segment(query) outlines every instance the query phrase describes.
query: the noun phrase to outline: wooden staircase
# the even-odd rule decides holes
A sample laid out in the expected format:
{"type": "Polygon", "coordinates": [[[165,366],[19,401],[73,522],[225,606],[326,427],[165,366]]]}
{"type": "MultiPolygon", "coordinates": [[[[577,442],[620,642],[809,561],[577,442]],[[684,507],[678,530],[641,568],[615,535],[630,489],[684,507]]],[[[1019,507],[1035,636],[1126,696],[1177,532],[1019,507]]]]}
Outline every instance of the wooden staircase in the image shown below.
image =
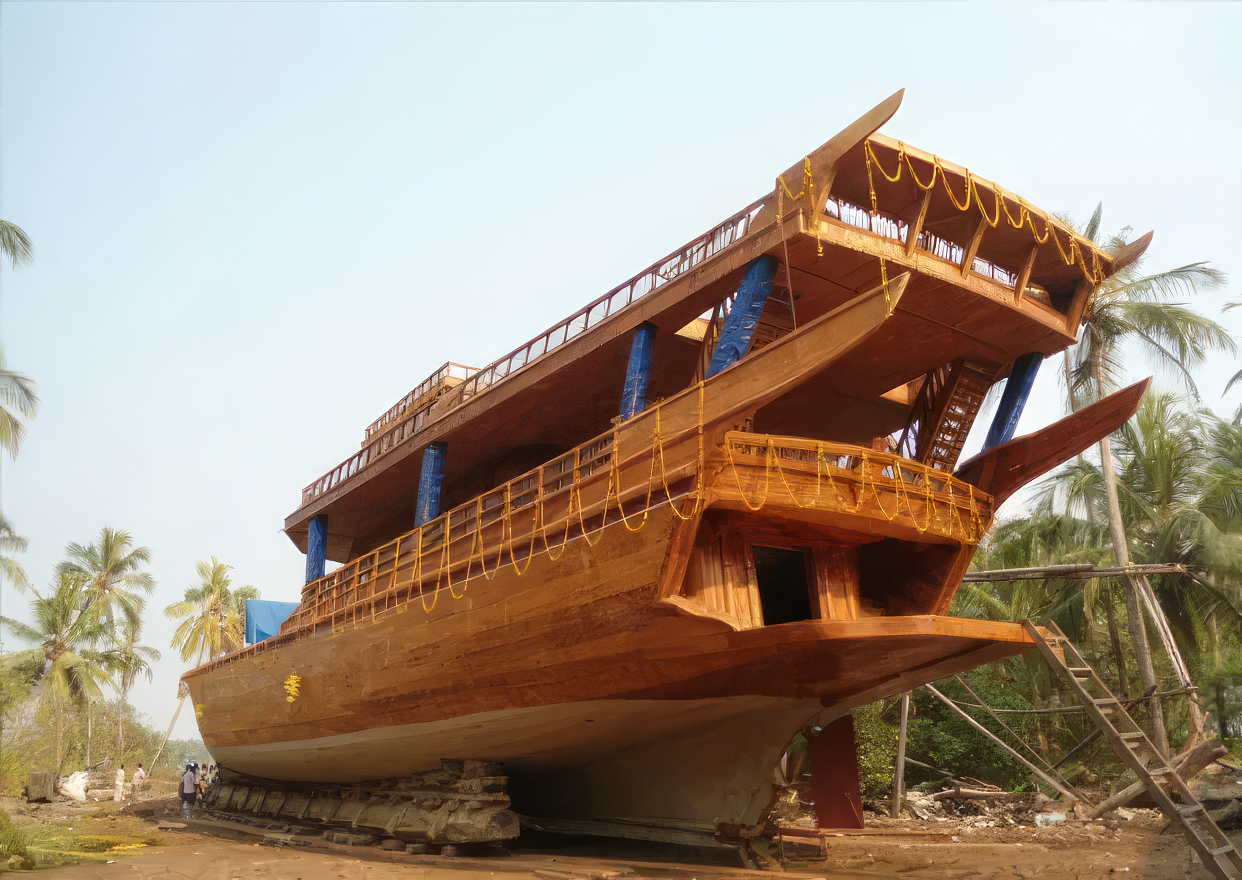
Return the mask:
{"type": "Polygon", "coordinates": [[[1168,819],[1181,827],[1189,842],[1211,874],[1220,880],[1242,877],[1242,856],[1214,822],[1183,779],[1156,749],[1146,735],[1074,646],[1054,624],[1048,623],[1053,636],[1048,637],[1029,621],[1024,624],[1047,662],[1068,684],[1099,728],[1109,740],[1117,754],[1137,775],[1168,819]],[[1166,787],[1177,793],[1182,801],[1180,805],[1174,802],[1166,787]]]}
{"type": "Polygon", "coordinates": [[[899,451],[906,457],[945,472],[952,472],[960,455],[966,436],[974,422],[985,395],[993,383],[997,370],[961,358],[928,373],[912,408],[910,417],[898,445],[899,451]]]}

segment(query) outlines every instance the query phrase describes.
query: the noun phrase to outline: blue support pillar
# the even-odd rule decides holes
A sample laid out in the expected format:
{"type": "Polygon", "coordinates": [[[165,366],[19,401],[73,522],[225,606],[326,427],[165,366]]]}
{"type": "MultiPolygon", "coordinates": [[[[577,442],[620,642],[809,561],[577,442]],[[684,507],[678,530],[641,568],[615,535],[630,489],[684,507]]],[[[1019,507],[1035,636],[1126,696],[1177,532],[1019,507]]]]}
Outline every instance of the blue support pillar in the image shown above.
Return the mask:
{"type": "Polygon", "coordinates": [[[424,452],[418,490],[414,527],[419,527],[439,516],[441,493],[444,471],[444,461],[447,445],[441,442],[429,443],[424,452]]]}
{"type": "Polygon", "coordinates": [[[308,534],[306,558],[306,582],[308,583],[324,576],[326,565],[327,519],[323,514],[311,519],[308,524],[308,534]]]}
{"type": "Polygon", "coordinates": [[[1028,399],[1037,373],[1044,356],[1039,353],[1030,353],[1016,358],[1006,383],[1001,400],[983,446],[985,450],[1006,442],[1013,437],[1017,424],[1028,399]]]}
{"type": "Polygon", "coordinates": [[[706,376],[710,378],[742,358],[749,350],[754,332],[775,278],[779,264],[772,256],[764,255],[752,263],[738,290],[735,302],[726,320],[709,365],[706,376]]]}
{"type": "Polygon", "coordinates": [[[650,322],[644,322],[637,328],[633,340],[625,378],[620,414],[622,419],[629,419],[644,409],[650,372],[654,340],[658,327],[650,322]]]}

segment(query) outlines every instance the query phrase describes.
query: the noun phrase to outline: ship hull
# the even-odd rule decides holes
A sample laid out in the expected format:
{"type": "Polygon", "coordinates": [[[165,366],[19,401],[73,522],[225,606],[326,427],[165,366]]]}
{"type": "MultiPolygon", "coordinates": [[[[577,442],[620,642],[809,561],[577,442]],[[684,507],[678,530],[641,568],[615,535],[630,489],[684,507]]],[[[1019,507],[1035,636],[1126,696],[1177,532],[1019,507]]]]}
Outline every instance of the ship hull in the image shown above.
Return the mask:
{"type": "Polygon", "coordinates": [[[825,723],[851,708],[1031,647],[1020,626],[927,615],[803,621],[741,629],[687,603],[660,599],[660,586],[679,531],[695,527],[668,503],[647,510],[643,524],[616,522],[527,560],[493,567],[385,613],[339,626],[187,676],[205,743],[221,766],[256,777],[301,782],[344,783],[405,776],[435,768],[443,758],[467,758],[504,763],[516,812],[541,818],[616,819],[704,829],[756,823],[770,800],[773,769],[795,733],[807,723],[825,723]]]}

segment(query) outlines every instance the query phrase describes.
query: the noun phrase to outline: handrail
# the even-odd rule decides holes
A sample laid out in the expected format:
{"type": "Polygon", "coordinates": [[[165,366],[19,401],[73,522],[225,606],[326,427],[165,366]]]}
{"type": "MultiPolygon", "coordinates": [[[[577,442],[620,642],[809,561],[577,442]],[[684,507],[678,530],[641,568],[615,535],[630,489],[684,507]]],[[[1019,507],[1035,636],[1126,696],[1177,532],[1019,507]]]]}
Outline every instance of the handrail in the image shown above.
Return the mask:
{"type": "Polygon", "coordinates": [[[356,476],[360,471],[398,445],[406,441],[425,428],[429,422],[454,409],[476,394],[504,380],[545,355],[615,315],[626,307],[689,270],[731,248],[748,233],[765,200],[760,199],[716,226],[708,232],[634,276],[527,343],[487,366],[474,371],[451,391],[409,418],[399,420],[382,434],[371,431],[400,406],[400,402],[369,427],[362,449],[303,489],[300,507],[304,507],[322,495],[356,476]]]}
{"type": "Polygon", "coordinates": [[[407,410],[420,408],[426,395],[438,389],[441,384],[452,378],[466,379],[478,369],[452,362],[447,362],[423,381],[365,429],[364,436],[364,444],[381,428],[399,419],[407,410]]]}
{"type": "Polygon", "coordinates": [[[708,232],[629,279],[530,341],[478,371],[454,391],[452,397],[444,402],[446,408],[451,409],[475,394],[506,378],[530,363],[572,339],[695,266],[730,247],[747,234],[751,223],[766,201],[761,198],[708,232]]]}
{"type": "MultiPolygon", "coordinates": [[[[896,215],[881,210],[873,211],[856,205],[840,197],[830,196],[825,203],[824,214],[842,222],[904,244],[908,238],[909,223],[896,215]]],[[[921,230],[915,244],[917,248],[960,267],[965,258],[966,249],[957,243],[925,230],[921,230]]],[[[977,256],[972,261],[970,270],[984,277],[989,278],[1011,289],[1016,285],[1017,273],[977,256]]]]}

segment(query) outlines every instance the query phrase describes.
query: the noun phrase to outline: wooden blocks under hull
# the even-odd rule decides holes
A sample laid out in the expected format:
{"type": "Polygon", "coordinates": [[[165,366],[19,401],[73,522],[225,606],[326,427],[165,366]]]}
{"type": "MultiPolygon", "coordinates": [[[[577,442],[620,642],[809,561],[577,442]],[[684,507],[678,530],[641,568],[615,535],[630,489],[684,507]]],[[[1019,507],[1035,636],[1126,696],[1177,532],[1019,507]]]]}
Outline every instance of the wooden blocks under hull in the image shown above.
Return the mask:
{"type": "Polygon", "coordinates": [[[508,809],[510,803],[500,763],[445,759],[440,769],[405,777],[347,786],[318,787],[239,777],[229,781],[217,780],[206,793],[202,806],[210,812],[323,825],[330,828],[378,834],[410,842],[449,843],[488,842],[516,838],[519,832],[518,816],[508,809]]]}

